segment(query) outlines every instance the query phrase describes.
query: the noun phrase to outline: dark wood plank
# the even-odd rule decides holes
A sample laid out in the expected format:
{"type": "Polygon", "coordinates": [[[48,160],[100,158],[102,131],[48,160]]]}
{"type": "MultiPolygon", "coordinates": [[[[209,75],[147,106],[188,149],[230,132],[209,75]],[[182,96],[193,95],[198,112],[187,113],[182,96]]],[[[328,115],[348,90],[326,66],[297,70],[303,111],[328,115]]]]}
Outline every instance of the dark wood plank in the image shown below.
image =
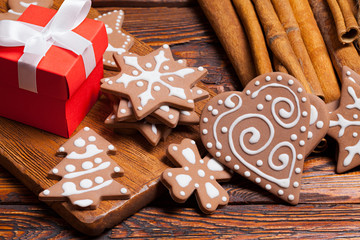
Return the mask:
{"type": "Polygon", "coordinates": [[[167,1],[161,0],[92,0],[92,6],[95,7],[187,7],[197,5],[197,1],[195,0],[165,0],[167,1]]]}

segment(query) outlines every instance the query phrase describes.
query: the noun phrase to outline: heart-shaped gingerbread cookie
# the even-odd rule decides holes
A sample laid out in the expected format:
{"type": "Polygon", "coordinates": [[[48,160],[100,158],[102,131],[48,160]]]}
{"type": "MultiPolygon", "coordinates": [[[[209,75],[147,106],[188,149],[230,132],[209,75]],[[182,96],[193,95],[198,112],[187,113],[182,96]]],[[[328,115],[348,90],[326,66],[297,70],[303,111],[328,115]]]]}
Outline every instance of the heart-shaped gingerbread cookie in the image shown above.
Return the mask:
{"type": "Polygon", "coordinates": [[[326,134],[329,123],[329,119],[324,102],[314,95],[306,93],[301,84],[292,76],[282,73],[268,73],[260,76],[252,80],[242,92],[226,92],[218,95],[209,101],[202,112],[200,123],[201,140],[211,155],[226,166],[245,177],[282,199],[294,205],[298,203],[301,184],[301,176],[305,157],[311,152],[326,134]]]}

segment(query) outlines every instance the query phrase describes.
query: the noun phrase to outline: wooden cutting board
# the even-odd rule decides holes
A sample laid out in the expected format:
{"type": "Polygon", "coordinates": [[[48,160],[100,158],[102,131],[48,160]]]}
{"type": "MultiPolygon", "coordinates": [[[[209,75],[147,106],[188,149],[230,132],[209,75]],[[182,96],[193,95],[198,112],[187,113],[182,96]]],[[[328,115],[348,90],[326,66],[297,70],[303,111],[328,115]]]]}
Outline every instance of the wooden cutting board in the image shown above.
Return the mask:
{"type": "MultiPolygon", "coordinates": [[[[118,149],[117,155],[111,156],[125,171],[125,175],[117,180],[129,188],[132,194],[130,200],[102,201],[96,210],[76,210],[67,202],[57,202],[49,204],[54,210],[75,228],[88,235],[98,235],[106,228],[110,228],[119,223],[127,217],[133,214],[159,196],[164,188],[159,180],[160,175],[170,164],[165,155],[167,146],[172,142],[179,143],[183,137],[188,137],[200,142],[197,126],[177,127],[165,142],[161,142],[157,147],[152,147],[140,134],[130,135],[120,135],[105,127],[103,121],[110,113],[112,109],[108,100],[102,96],[79,126],[74,134],[79,130],[87,126],[91,128],[110,142],[118,149]]],[[[47,172],[59,163],[63,159],[55,156],[57,150],[67,139],[55,135],[8,119],[0,117],[0,164],[21,181],[36,195],[50,186],[54,185],[58,181],[47,179],[47,172]]],[[[130,51],[140,55],[144,55],[152,51],[152,48],[135,39],[135,43],[130,51]]],[[[196,104],[196,110],[199,114],[206,101],[202,101],[196,104]]],[[[105,77],[116,75],[118,72],[105,71],[105,77]]],[[[199,86],[209,91],[203,84],[199,82],[199,86]]]]}

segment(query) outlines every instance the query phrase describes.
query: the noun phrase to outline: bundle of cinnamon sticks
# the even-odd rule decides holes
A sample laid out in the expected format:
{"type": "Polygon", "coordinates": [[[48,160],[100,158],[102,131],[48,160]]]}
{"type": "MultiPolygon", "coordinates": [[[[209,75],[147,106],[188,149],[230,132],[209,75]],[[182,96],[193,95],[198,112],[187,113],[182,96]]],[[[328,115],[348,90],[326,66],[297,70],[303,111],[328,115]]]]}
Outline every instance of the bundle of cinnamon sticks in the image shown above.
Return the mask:
{"type": "Polygon", "coordinates": [[[304,86],[307,92],[316,94],[328,103],[339,98],[340,94],[338,79],[341,67],[345,65],[360,73],[360,57],[354,45],[359,37],[360,28],[356,19],[357,11],[355,0],[198,0],[221,42],[231,61],[243,86],[247,84],[250,80],[258,75],[274,71],[286,72],[297,78],[304,86]]]}

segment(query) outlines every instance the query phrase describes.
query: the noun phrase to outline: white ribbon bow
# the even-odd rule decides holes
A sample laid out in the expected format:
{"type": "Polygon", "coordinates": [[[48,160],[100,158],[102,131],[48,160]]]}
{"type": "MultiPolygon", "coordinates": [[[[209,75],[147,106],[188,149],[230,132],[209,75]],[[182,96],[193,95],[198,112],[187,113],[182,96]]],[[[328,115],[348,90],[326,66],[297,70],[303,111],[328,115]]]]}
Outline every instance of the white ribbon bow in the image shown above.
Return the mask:
{"type": "Polygon", "coordinates": [[[71,51],[78,55],[81,55],[84,62],[86,77],[92,72],[96,65],[94,50],[91,42],[83,37],[72,31],[76,27],[84,21],[91,7],[91,0],[65,0],[56,14],[45,27],[35,25],[18,21],[6,20],[0,21],[0,45],[8,47],[24,46],[24,53],[18,61],[18,77],[19,87],[26,90],[37,93],[36,74],[36,69],[39,63],[51,46],[54,45],[71,51]]]}

